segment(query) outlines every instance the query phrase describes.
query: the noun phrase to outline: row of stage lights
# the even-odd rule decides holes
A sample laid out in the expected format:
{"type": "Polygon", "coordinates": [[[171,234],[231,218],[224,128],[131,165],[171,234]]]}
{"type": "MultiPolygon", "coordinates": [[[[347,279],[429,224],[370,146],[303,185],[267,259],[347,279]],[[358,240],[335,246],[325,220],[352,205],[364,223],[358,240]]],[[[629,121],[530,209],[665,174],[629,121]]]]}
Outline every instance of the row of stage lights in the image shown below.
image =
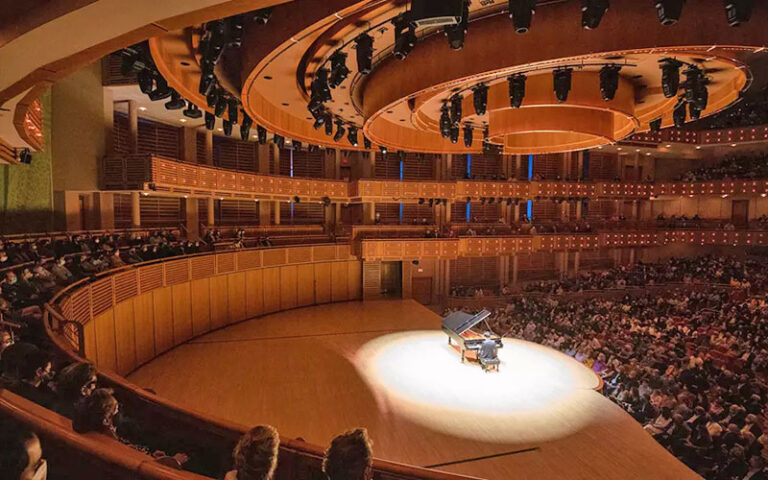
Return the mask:
{"type": "MultiPolygon", "coordinates": [[[[326,135],[332,135],[334,122],[337,130],[333,140],[338,142],[345,136],[344,121],[334,117],[324,104],[332,100],[331,90],[342,84],[351,72],[346,63],[347,54],[338,49],[330,58],[331,69],[322,68],[318,70],[311,86],[311,98],[308,107],[313,116],[315,130],[325,125],[326,135]]],[[[697,120],[707,104],[706,78],[697,66],[691,66],[686,72],[686,92],[675,108],[675,126],[684,125],[687,104],[691,120],[697,120]]],[[[458,142],[460,130],[463,130],[465,147],[470,148],[473,143],[473,125],[460,126],[460,96],[454,96],[441,112],[440,125],[441,135],[454,143],[458,142]]],[[[397,60],[404,60],[413,50],[417,44],[416,25],[407,11],[392,20],[395,36],[393,55],[397,60]]],[[[536,0],[508,0],[509,14],[517,33],[522,34],[529,32],[536,7],[536,0]]],[[[460,0],[460,22],[444,26],[444,33],[448,38],[451,48],[457,50],[463,47],[468,26],[469,0],[460,0]]],[[[358,72],[363,75],[371,73],[374,47],[374,39],[366,32],[354,39],[358,72]]],[[[596,30],[609,7],[609,0],[582,0],[582,28],[596,30]]],[[[734,27],[749,21],[755,0],[725,0],[724,5],[728,24],[734,27]]],[[[608,64],[600,69],[600,87],[604,101],[614,100],[619,84],[620,65],[608,64]]],[[[674,25],[681,17],[685,0],[652,0],[662,25],[674,25]]],[[[679,70],[683,63],[673,59],[666,59],[661,67],[665,81],[664,93],[667,98],[675,96],[679,88],[679,70]]],[[[559,102],[566,102],[570,91],[573,68],[563,67],[553,71],[554,91],[559,102]]],[[[526,75],[521,73],[508,77],[510,105],[514,108],[520,108],[525,97],[526,75]]],[[[482,116],[486,113],[488,85],[480,84],[472,88],[476,113],[482,116]]],[[[349,124],[348,140],[354,147],[358,146],[357,133],[360,127],[349,124]]],[[[650,124],[653,131],[660,129],[661,123],[660,118],[650,124]]],[[[487,142],[487,128],[484,132],[484,147],[487,142]]],[[[370,142],[365,139],[367,149],[370,142]]]]}

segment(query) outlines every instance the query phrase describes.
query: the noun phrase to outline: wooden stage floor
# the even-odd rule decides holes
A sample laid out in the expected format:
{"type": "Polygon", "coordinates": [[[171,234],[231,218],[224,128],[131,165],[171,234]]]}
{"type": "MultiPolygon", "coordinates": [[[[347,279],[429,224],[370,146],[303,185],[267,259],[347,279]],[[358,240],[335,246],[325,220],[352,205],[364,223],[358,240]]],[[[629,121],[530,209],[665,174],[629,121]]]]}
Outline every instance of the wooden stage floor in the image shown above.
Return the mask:
{"type": "Polygon", "coordinates": [[[593,389],[578,386],[590,373],[559,353],[524,342],[499,351],[505,355],[530,355],[535,368],[547,368],[556,377],[572,369],[580,380],[563,377],[562,383],[572,382],[554,402],[551,415],[532,404],[539,398],[510,388],[528,384],[534,390],[544,386],[536,395],[550,396],[562,386],[531,378],[511,356],[499,374],[479,374],[479,366],[460,364],[458,354],[448,353],[444,334],[439,333],[441,317],[414,301],[387,300],[333,304],[293,310],[257,318],[202,336],[159,357],[131,374],[128,379],[184,406],[220,418],[250,426],[265,423],[276,426],[282,434],[325,446],[335,434],[356,426],[367,426],[374,443],[376,457],[421,466],[445,465],[438,469],[495,480],[592,479],[693,479],[699,477],[659,446],[629,415],[593,389]],[[421,371],[419,362],[408,364],[409,357],[425,351],[422,345],[438,349],[430,368],[442,360],[445,372],[421,371]],[[459,394],[467,381],[470,392],[485,391],[488,397],[510,398],[509,402],[491,398],[487,406],[479,395],[479,405],[459,394]],[[442,385],[454,394],[442,395],[442,385]],[[555,362],[549,367],[541,354],[555,362]],[[438,396],[431,405],[430,391],[438,396]]]}

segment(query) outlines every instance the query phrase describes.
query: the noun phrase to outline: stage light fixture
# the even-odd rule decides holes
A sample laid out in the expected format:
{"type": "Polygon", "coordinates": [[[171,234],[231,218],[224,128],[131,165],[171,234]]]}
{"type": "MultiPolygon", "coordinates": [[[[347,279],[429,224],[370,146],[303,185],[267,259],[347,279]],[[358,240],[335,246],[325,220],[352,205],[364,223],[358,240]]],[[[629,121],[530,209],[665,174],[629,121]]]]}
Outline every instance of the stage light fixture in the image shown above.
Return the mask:
{"type": "Polygon", "coordinates": [[[440,127],[441,134],[443,138],[449,138],[451,129],[452,123],[451,117],[449,112],[451,108],[445,104],[441,108],[441,114],[439,123],[440,127]]]}
{"type": "Polygon", "coordinates": [[[233,127],[233,122],[227,119],[224,119],[222,123],[223,129],[224,134],[227,136],[231,136],[233,127]]]}
{"type": "Polygon", "coordinates": [[[156,89],[150,92],[148,96],[151,101],[156,101],[163,100],[170,97],[172,93],[172,89],[168,85],[166,80],[162,76],[158,76],[155,80],[156,89]]]}
{"type": "Polygon", "coordinates": [[[349,142],[353,147],[357,147],[359,145],[358,130],[355,126],[350,126],[348,130],[347,138],[349,142]]]}
{"type": "Polygon", "coordinates": [[[589,30],[598,28],[599,25],[604,15],[609,7],[609,0],[582,0],[582,27],[589,30]]]}
{"type": "Polygon", "coordinates": [[[463,5],[461,18],[459,22],[454,25],[448,25],[444,27],[444,32],[448,39],[450,48],[454,50],[459,50],[463,48],[465,41],[466,34],[468,30],[469,4],[469,0],[462,0],[463,5]]]}
{"type": "Polygon", "coordinates": [[[417,42],[415,27],[411,22],[407,14],[407,13],[399,15],[393,22],[394,26],[395,43],[393,51],[393,56],[397,59],[403,61],[412,52],[417,42]]]}
{"type": "Polygon", "coordinates": [[[700,119],[702,110],[699,107],[695,102],[687,102],[689,115],[691,121],[695,121],[700,119]]]}
{"type": "Polygon", "coordinates": [[[190,101],[187,104],[187,108],[183,112],[183,116],[194,119],[198,119],[202,117],[204,113],[197,107],[198,106],[190,101]]]}
{"type": "Polygon", "coordinates": [[[746,23],[750,20],[754,4],[754,0],[725,0],[725,5],[726,15],[729,26],[734,27],[739,27],[742,23],[746,23]]]}
{"type": "Polygon", "coordinates": [[[686,103],[683,98],[679,98],[678,102],[673,111],[673,119],[675,127],[680,128],[685,124],[686,120],[686,103]]]}
{"type": "Polygon", "coordinates": [[[273,143],[279,147],[277,148],[283,148],[285,144],[285,138],[281,135],[280,135],[276,133],[274,134],[273,135],[273,143]]]}
{"type": "Polygon", "coordinates": [[[363,136],[363,141],[364,147],[366,150],[370,150],[372,148],[372,144],[370,140],[364,135],[363,136]]]}
{"type": "Polygon", "coordinates": [[[512,108],[520,108],[523,102],[526,92],[526,85],[527,77],[523,74],[517,74],[512,76],[508,77],[508,81],[510,104],[512,108]]]}
{"type": "Polygon", "coordinates": [[[467,148],[471,147],[473,143],[473,130],[472,126],[469,125],[465,125],[463,129],[464,143],[467,148]]]}
{"type": "Polygon", "coordinates": [[[434,205],[434,199],[429,199],[428,204],[431,209],[434,205]]]}
{"type": "Polygon", "coordinates": [[[169,101],[164,104],[166,110],[177,110],[185,108],[186,102],[177,91],[172,89],[171,98],[169,101]]]}
{"type": "Polygon", "coordinates": [[[236,98],[231,98],[228,103],[228,119],[234,124],[238,123],[239,119],[239,102],[236,98]]]}
{"type": "Polygon", "coordinates": [[[268,23],[272,15],[273,7],[268,7],[266,8],[260,9],[254,12],[253,20],[258,24],[264,25],[268,23]]]}
{"type": "Polygon", "coordinates": [[[334,89],[343,83],[349,75],[350,71],[346,64],[348,55],[338,49],[330,58],[331,64],[331,72],[329,82],[329,86],[334,89]]]}
{"type": "Polygon", "coordinates": [[[655,5],[658,15],[659,20],[662,25],[668,26],[673,25],[679,21],[685,0],[656,0],[655,5]]]}
{"type": "Polygon", "coordinates": [[[240,129],[241,139],[244,141],[248,141],[250,134],[250,130],[252,126],[253,122],[251,118],[247,114],[243,113],[243,118],[240,129]]]}
{"type": "Polygon", "coordinates": [[[228,108],[229,104],[228,99],[221,94],[218,99],[214,108],[214,113],[216,117],[221,118],[224,114],[228,108]]]}
{"type": "Polygon", "coordinates": [[[387,155],[388,151],[387,147],[385,146],[380,146],[379,148],[382,155],[385,156],[387,155]]]}
{"type": "Polygon", "coordinates": [[[257,125],[257,140],[259,144],[263,145],[267,143],[267,129],[260,125],[257,125]]]}
{"type": "Polygon", "coordinates": [[[332,115],[328,112],[325,116],[324,124],[325,128],[325,135],[327,136],[331,136],[334,134],[333,129],[333,119],[332,115]]]}
{"type": "Polygon", "coordinates": [[[355,39],[356,45],[356,52],[358,71],[361,75],[366,75],[370,73],[372,69],[373,47],[374,39],[366,33],[362,34],[355,39]]]}
{"type": "Polygon", "coordinates": [[[451,97],[450,113],[451,119],[452,124],[457,125],[460,123],[463,116],[463,96],[459,94],[455,94],[455,95],[451,97]]]}
{"type": "Polygon", "coordinates": [[[421,205],[423,205],[425,202],[426,201],[425,198],[419,198],[418,200],[418,204],[421,205]]]}
{"type": "Polygon", "coordinates": [[[619,73],[622,67],[620,65],[610,64],[612,65],[607,65],[601,68],[600,73],[600,86],[602,97],[604,101],[610,101],[614,99],[619,86],[619,73]]]}
{"type": "Polygon", "coordinates": [[[331,101],[332,97],[329,84],[329,78],[330,72],[325,68],[321,68],[316,71],[315,77],[311,85],[312,95],[317,96],[320,102],[323,103],[331,101]]]}
{"type": "Polygon", "coordinates": [[[292,140],[292,149],[295,151],[300,151],[302,147],[302,145],[301,141],[296,140],[292,140]]]}
{"type": "Polygon", "coordinates": [[[141,92],[147,95],[151,93],[153,89],[154,81],[154,76],[151,70],[146,69],[140,71],[137,76],[137,79],[141,92]]]}
{"type": "Polygon", "coordinates": [[[32,161],[32,156],[31,152],[29,148],[24,148],[17,152],[17,157],[20,163],[29,165],[32,161]]]}
{"type": "Polygon", "coordinates": [[[683,65],[682,62],[672,58],[665,58],[660,61],[660,67],[662,71],[662,88],[665,98],[671,98],[677,95],[680,84],[680,69],[683,65]]]}
{"type": "Polygon", "coordinates": [[[489,87],[484,84],[480,84],[472,88],[473,96],[473,101],[475,113],[480,116],[485,115],[487,111],[488,93],[489,87]]]}
{"type": "Polygon", "coordinates": [[[450,141],[454,144],[458,143],[460,129],[458,125],[452,125],[450,129],[449,137],[450,141]]]}
{"type": "Polygon", "coordinates": [[[708,102],[708,97],[707,80],[702,70],[697,67],[693,66],[685,70],[686,80],[684,84],[686,101],[690,104],[694,104],[694,110],[703,111],[707,108],[708,102]]]}
{"type": "Polygon", "coordinates": [[[661,130],[662,121],[661,117],[650,122],[650,131],[653,132],[657,132],[661,130]]]}
{"type": "Polygon", "coordinates": [[[536,0],[509,0],[508,4],[509,10],[509,15],[513,22],[516,33],[521,34],[525,34],[530,30],[533,16],[535,14],[536,0]]]}
{"type": "Polygon", "coordinates": [[[218,102],[219,97],[219,93],[215,90],[211,92],[206,96],[206,103],[209,108],[214,108],[218,102]]]}
{"type": "Polygon", "coordinates": [[[448,25],[454,25],[460,22],[463,9],[463,0],[413,0],[411,3],[411,10],[410,10],[412,22],[415,27],[436,27],[448,25]]]}
{"type": "Polygon", "coordinates": [[[294,196],[293,198],[293,202],[298,204],[299,203],[301,202],[301,198],[298,196],[294,196]]]}
{"type": "Polygon", "coordinates": [[[331,200],[329,197],[325,196],[323,198],[322,196],[322,201],[325,206],[330,206],[331,204],[331,200]]]}
{"type": "Polygon", "coordinates": [[[213,73],[204,71],[201,75],[198,90],[201,95],[207,96],[215,88],[217,81],[213,73]]]}
{"type": "Polygon", "coordinates": [[[313,129],[317,130],[323,126],[325,122],[326,118],[325,113],[323,110],[318,110],[314,111],[310,111],[314,118],[313,129]]]}
{"type": "Polygon", "coordinates": [[[559,68],[553,71],[553,78],[554,90],[557,98],[560,103],[566,102],[571,89],[572,69],[570,68],[559,68]]]}
{"type": "Polygon", "coordinates": [[[207,130],[213,130],[215,126],[216,119],[215,115],[209,112],[205,112],[205,126],[207,130]]]}
{"type": "Polygon", "coordinates": [[[344,136],[346,132],[346,130],[343,125],[343,123],[340,119],[336,121],[337,130],[333,138],[334,142],[339,142],[344,136]]]}

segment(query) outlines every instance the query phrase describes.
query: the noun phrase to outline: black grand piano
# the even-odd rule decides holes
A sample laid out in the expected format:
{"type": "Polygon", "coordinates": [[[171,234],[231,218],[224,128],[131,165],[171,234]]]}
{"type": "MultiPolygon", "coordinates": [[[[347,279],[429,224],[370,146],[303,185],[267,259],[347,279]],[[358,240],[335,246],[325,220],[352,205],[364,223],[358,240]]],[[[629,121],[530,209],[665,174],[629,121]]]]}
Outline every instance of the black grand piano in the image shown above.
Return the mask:
{"type": "MultiPolygon", "coordinates": [[[[475,315],[468,314],[460,311],[454,312],[443,318],[442,329],[448,336],[449,345],[456,349],[460,352],[462,363],[467,359],[477,361],[477,352],[484,339],[483,334],[473,331],[472,328],[492,314],[488,310],[483,310],[475,315]]],[[[498,348],[503,348],[502,338],[493,334],[492,338],[495,342],[498,348]]]]}

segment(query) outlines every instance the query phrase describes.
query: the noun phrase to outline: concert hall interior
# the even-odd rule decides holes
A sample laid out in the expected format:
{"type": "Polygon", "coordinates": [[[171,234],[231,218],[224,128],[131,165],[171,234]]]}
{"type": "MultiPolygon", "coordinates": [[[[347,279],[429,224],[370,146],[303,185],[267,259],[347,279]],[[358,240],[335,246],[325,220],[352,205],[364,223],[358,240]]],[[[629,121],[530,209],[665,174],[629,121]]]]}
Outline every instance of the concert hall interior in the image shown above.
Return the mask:
{"type": "Polygon", "coordinates": [[[752,0],[0,0],[0,480],[215,480],[386,480],[644,479],[768,480],[768,29],[768,2],[752,0]]]}

